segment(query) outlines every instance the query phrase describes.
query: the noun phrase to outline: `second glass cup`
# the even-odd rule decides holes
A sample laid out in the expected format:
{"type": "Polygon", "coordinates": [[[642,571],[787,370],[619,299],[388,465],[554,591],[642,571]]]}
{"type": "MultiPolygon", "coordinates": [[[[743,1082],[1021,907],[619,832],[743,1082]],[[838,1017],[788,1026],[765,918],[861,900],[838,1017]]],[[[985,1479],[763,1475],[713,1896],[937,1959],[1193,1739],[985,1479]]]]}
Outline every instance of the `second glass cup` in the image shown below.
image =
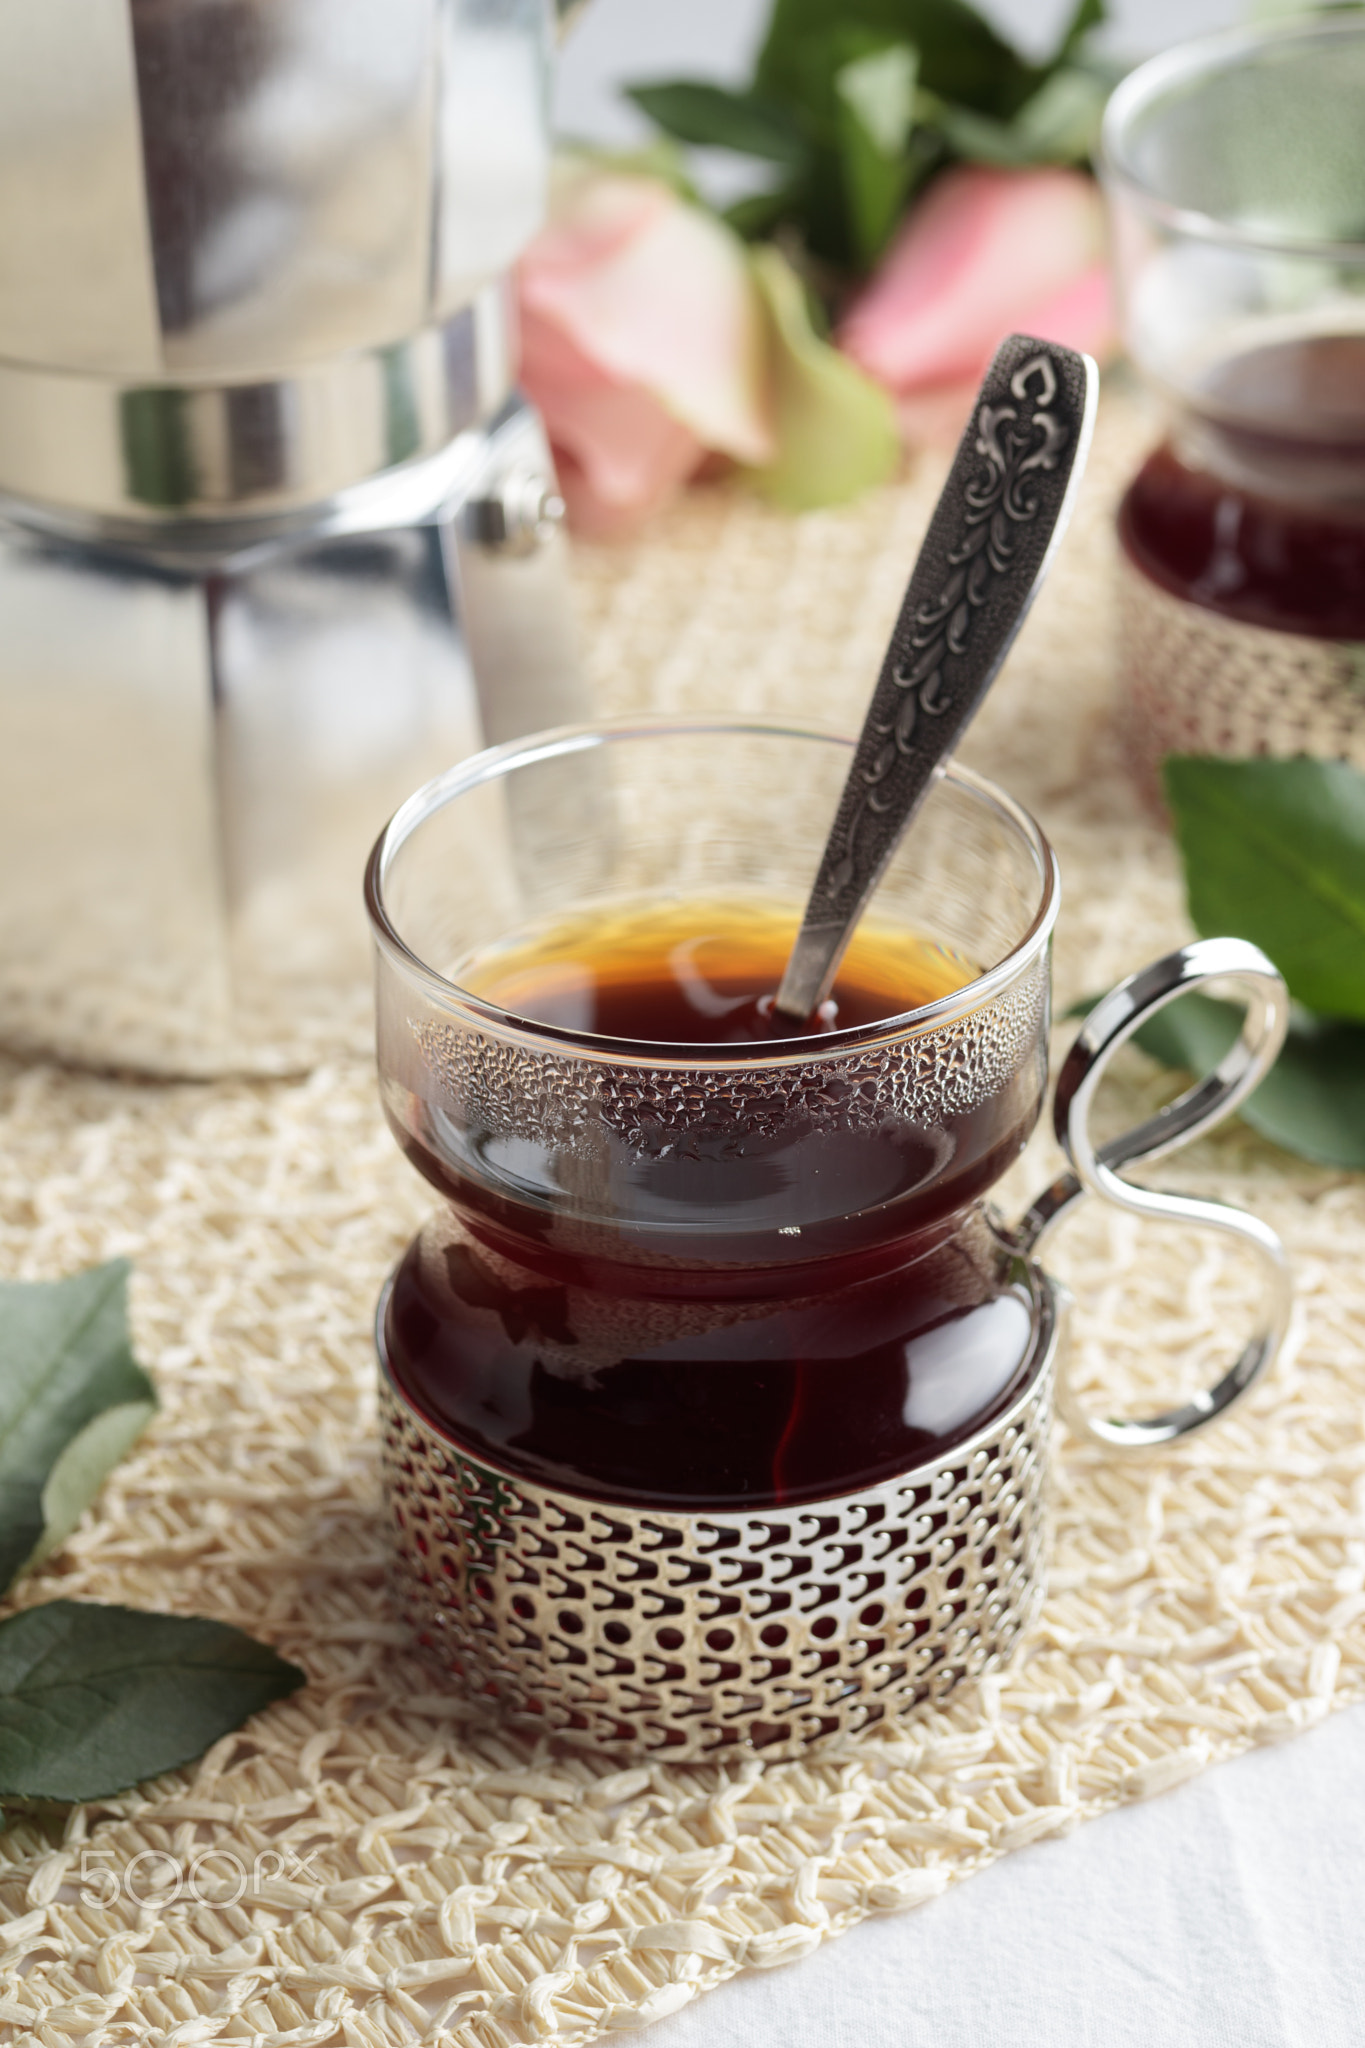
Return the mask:
{"type": "Polygon", "coordinates": [[[1365,768],[1360,646],[1365,639],[1365,251],[1360,196],[1365,173],[1365,20],[1356,12],[1218,33],[1168,51],[1132,72],[1113,95],[1105,117],[1101,168],[1109,200],[1123,329],[1128,351],[1162,401],[1166,433],[1130,485],[1120,511],[1120,686],[1130,758],[1150,796],[1159,797],[1161,760],[1170,752],[1343,758],[1365,768]]]}

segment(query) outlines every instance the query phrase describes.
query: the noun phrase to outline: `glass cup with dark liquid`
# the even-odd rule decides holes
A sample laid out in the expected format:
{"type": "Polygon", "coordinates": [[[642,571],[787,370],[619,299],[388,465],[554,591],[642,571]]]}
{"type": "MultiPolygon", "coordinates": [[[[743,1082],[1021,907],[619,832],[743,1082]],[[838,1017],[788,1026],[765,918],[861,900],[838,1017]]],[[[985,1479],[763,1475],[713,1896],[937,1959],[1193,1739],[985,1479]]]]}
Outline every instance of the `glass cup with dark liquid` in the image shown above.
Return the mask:
{"type": "Polygon", "coordinates": [[[1359,16],[1215,36],[1166,53],[1129,76],[1106,112],[1103,155],[1127,348],[1163,400],[1167,432],[1130,486],[1119,512],[1122,694],[1132,755],[1150,794],[1157,794],[1160,760],[1174,750],[1232,755],[1311,753],[1365,765],[1365,119],[1365,25],[1359,16]]]}
{"type": "Polygon", "coordinates": [[[403,1604],[420,1636],[472,1692],[524,1723],[626,1752],[656,1746],[688,1754],[737,1743],[778,1753],[914,1704],[1006,1653],[1039,1596],[1040,1487],[1059,1305],[1027,1239],[1006,1231],[987,1199],[1037,1123],[1046,1087],[1050,935],[1059,899],[1055,859],[1032,819],[1000,791],[956,766],[941,780],[882,882],[820,1011],[796,1031],[771,1006],[848,763],[848,743],[814,731],[713,720],[580,729],[492,751],[417,793],[380,839],[367,882],[378,951],[378,1054],[384,1110],[406,1155],[445,1200],[399,1262],[380,1309],[387,1475],[403,1604]]]}

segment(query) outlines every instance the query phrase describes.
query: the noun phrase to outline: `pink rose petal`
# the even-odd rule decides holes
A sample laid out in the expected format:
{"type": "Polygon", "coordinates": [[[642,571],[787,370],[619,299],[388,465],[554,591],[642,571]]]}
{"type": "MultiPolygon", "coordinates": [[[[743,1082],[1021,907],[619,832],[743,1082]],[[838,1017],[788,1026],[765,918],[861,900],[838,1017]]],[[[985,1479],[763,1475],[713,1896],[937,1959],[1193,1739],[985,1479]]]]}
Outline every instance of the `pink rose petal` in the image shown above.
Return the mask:
{"type": "Polygon", "coordinates": [[[569,458],[575,473],[571,509],[598,527],[634,510],[642,514],[662,502],[696,468],[704,453],[703,444],[640,385],[619,383],[600,368],[562,330],[536,312],[523,308],[521,376],[539,406],[557,458],[569,458]]]}
{"type": "Polygon", "coordinates": [[[845,352],[898,396],[906,427],[940,440],[962,420],[970,395],[999,341],[1013,329],[1108,354],[1114,334],[1104,263],[1102,202],[1092,180],[1080,172],[1055,168],[1009,171],[968,165],[943,174],[912,214],[874,279],[847,314],[838,337],[845,352]]]}
{"type": "Polygon", "coordinates": [[[524,254],[518,272],[522,383],[544,415],[574,525],[580,532],[619,534],[666,500],[713,450],[752,464],[770,461],[774,446],[768,399],[764,316],[745,252],[735,235],[656,179],[607,171],[580,162],[559,165],[553,184],[549,221],[524,254]]]}
{"type": "MultiPolygon", "coordinates": [[[[1011,328],[1091,354],[1103,362],[1112,352],[1116,342],[1110,275],[1105,263],[1096,263],[1044,303],[1021,309],[1011,328]]],[[[904,438],[908,444],[952,445],[965,426],[976,391],[993,349],[993,343],[969,377],[944,384],[919,386],[897,393],[897,412],[904,438]]]]}
{"type": "Polygon", "coordinates": [[[774,449],[764,386],[764,327],[744,248],[731,231],[654,180],[582,169],[564,174],[556,188],[550,225],[528,248],[518,269],[521,309],[555,325],[610,378],[646,389],[705,445],[752,464],[770,460],[774,449]]]}

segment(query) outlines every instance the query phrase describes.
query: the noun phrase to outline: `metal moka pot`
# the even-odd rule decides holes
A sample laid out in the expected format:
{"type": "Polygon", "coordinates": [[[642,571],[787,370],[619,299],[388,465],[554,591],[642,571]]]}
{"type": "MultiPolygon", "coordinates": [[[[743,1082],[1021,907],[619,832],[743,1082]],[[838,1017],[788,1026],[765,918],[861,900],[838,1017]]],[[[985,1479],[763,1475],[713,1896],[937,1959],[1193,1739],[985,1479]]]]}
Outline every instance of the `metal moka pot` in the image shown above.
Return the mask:
{"type": "Polygon", "coordinates": [[[0,13],[0,1043],[73,1061],[162,1072],[287,1071],[370,1041],[368,957],[359,886],[366,850],[389,811],[430,774],[477,747],[580,714],[553,472],[539,418],[513,388],[506,271],[539,221],[547,155],[546,92],[552,12],[541,0],[9,0],[0,13]]]}

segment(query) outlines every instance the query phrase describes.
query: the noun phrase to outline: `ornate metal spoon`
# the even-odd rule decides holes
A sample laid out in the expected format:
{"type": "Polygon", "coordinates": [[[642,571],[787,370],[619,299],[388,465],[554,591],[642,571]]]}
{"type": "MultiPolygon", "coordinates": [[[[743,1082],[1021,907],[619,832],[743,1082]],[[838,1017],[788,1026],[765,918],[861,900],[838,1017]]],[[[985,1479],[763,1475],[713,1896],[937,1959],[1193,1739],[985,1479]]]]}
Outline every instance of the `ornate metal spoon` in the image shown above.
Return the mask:
{"type": "Polygon", "coordinates": [[[796,941],[773,1007],[794,1021],[808,1018],[827,994],[844,949],[901,837],[985,696],[1039,588],[1070,515],[1092,433],[1099,372],[1090,358],[1054,343],[1014,334],[1001,345],[986,375],[908,585],[796,941]]]}

